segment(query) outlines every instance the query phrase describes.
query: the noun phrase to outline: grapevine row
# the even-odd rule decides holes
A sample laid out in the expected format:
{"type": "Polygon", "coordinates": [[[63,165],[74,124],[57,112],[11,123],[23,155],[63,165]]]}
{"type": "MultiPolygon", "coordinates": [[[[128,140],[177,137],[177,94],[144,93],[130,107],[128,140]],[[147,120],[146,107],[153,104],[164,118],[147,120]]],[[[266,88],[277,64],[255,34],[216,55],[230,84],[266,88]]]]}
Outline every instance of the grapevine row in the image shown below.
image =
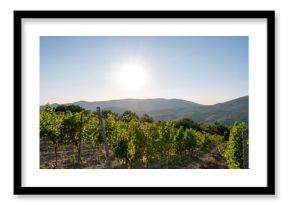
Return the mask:
{"type": "MultiPolygon", "coordinates": [[[[165,168],[170,168],[170,160],[189,156],[196,157],[211,144],[225,141],[230,136],[227,148],[224,152],[224,158],[232,160],[229,156],[233,151],[229,144],[232,140],[234,134],[230,133],[228,129],[218,123],[208,126],[202,123],[197,123],[187,119],[183,119],[177,122],[168,120],[164,121],[153,122],[153,120],[150,116],[145,114],[141,118],[136,114],[128,110],[120,116],[110,111],[103,111],[102,113],[105,132],[110,154],[113,160],[117,161],[120,165],[130,169],[135,168],[149,168],[153,161],[160,160],[165,161],[165,168]]],[[[86,110],[76,106],[64,106],[56,108],[46,105],[40,112],[40,135],[41,141],[50,141],[50,146],[54,149],[55,157],[55,168],[59,167],[58,158],[58,150],[64,147],[72,146],[77,156],[77,163],[80,167],[82,163],[82,145],[89,142],[97,149],[96,152],[103,152],[102,146],[104,141],[100,133],[100,122],[97,113],[86,110]]]]}

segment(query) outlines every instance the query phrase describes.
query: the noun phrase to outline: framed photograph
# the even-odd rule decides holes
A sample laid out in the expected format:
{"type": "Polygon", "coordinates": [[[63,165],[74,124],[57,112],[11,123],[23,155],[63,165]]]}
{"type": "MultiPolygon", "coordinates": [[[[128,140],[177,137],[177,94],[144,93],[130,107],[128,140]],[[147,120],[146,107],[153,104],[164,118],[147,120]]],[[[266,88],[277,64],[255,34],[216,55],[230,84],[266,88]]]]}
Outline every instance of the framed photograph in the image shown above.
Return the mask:
{"type": "Polygon", "coordinates": [[[128,194],[149,195],[164,194],[275,194],[275,15],[275,11],[14,11],[14,194],[128,194]]]}

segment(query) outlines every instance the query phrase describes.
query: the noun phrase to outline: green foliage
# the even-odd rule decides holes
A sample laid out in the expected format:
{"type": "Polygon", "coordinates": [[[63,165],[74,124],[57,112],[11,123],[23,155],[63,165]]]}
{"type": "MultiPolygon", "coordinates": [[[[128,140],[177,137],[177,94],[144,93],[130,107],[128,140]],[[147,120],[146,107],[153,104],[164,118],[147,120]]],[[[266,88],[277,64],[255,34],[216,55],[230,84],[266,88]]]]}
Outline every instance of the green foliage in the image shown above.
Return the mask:
{"type": "Polygon", "coordinates": [[[40,137],[43,139],[52,141],[55,145],[60,143],[62,140],[62,122],[64,118],[63,115],[59,115],[55,113],[54,109],[49,105],[45,105],[47,106],[40,112],[40,137]]]}
{"type": "Polygon", "coordinates": [[[112,139],[111,141],[113,156],[118,159],[118,161],[122,164],[128,164],[129,160],[128,148],[129,138],[129,133],[127,127],[127,125],[123,122],[119,122],[121,123],[118,123],[112,133],[112,139]]]}
{"type": "Polygon", "coordinates": [[[45,164],[40,164],[40,169],[47,169],[48,166],[45,164]]]}
{"type": "Polygon", "coordinates": [[[148,115],[149,114],[145,114],[140,118],[141,122],[153,123],[151,122],[153,122],[153,118],[148,115]]]}
{"type": "Polygon", "coordinates": [[[54,149],[55,155],[55,167],[57,167],[57,151],[60,146],[64,144],[64,131],[63,127],[64,115],[63,113],[59,114],[57,114],[53,108],[49,105],[46,105],[44,109],[40,112],[40,139],[42,140],[46,140],[51,141],[54,149]]]}
{"type": "Polygon", "coordinates": [[[59,112],[65,112],[69,111],[74,113],[75,112],[80,112],[85,110],[85,109],[77,105],[60,105],[54,109],[56,110],[54,111],[59,112]]]}
{"type": "Polygon", "coordinates": [[[208,128],[206,124],[203,122],[202,122],[198,123],[198,125],[197,130],[201,132],[208,132],[208,128]]]}
{"type": "Polygon", "coordinates": [[[81,137],[80,135],[81,129],[80,131],[81,125],[81,120],[80,122],[81,116],[79,113],[72,113],[71,111],[67,111],[63,123],[63,128],[65,136],[66,141],[74,145],[75,146],[77,146],[79,138],[81,137]]]}
{"type": "Polygon", "coordinates": [[[119,116],[118,113],[113,112],[110,110],[102,110],[102,115],[104,119],[107,119],[109,115],[112,115],[116,121],[117,119],[118,121],[119,116]]]}
{"type": "Polygon", "coordinates": [[[196,134],[194,130],[190,128],[191,129],[186,129],[184,135],[184,145],[185,145],[184,147],[185,151],[190,151],[194,149],[195,148],[196,148],[197,141],[196,136],[196,134]]]}
{"type": "Polygon", "coordinates": [[[75,154],[74,154],[70,156],[69,159],[69,163],[73,165],[75,165],[77,162],[77,158],[75,154]]]}
{"type": "Polygon", "coordinates": [[[225,141],[225,136],[221,135],[206,133],[205,134],[205,146],[209,145],[211,143],[217,143],[225,141]]]}
{"type": "Polygon", "coordinates": [[[133,163],[140,159],[141,159],[144,150],[145,140],[145,136],[142,128],[140,127],[142,126],[139,122],[135,121],[130,121],[129,124],[128,129],[129,133],[128,148],[128,168],[133,168],[133,163]]]}
{"type": "Polygon", "coordinates": [[[111,144],[112,138],[112,134],[116,126],[116,120],[114,115],[110,113],[108,113],[108,114],[104,121],[105,130],[106,136],[108,140],[108,143],[111,144]]]}
{"type": "Polygon", "coordinates": [[[94,113],[89,112],[89,113],[86,114],[85,117],[83,128],[83,140],[89,139],[92,143],[95,146],[100,145],[103,143],[103,139],[100,134],[99,121],[97,115],[94,113]]]}
{"type": "Polygon", "coordinates": [[[141,160],[144,164],[145,167],[148,168],[149,164],[154,158],[154,156],[158,149],[158,146],[157,141],[159,137],[159,132],[158,127],[156,124],[152,123],[144,123],[142,127],[144,134],[145,139],[144,141],[143,154],[141,160]]]}
{"type": "Polygon", "coordinates": [[[160,158],[166,158],[168,162],[168,158],[173,155],[174,151],[174,145],[175,131],[174,122],[172,121],[163,121],[159,123],[159,137],[157,141],[158,146],[157,155],[160,158]]]}
{"type": "Polygon", "coordinates": [[[197,123],[192,120],[188,118],[183,118],[175,122],[175,127],[178,128],[183,127],[185,129],[194,128],[192,129],[197,129],[198,125],[197,123]]]}
{"type": "Polygon", "coordinates": [[[175,139],[174,137],[175,149],[175,153],[178,154],[182,153],[185,150],[186,146],[185,139],[185,135],[183,127],[180,127],[177,131],[176,129],[175,139]]]}
{"type": "Polygon", "coordinates": [[[129,123],[127,122],[129,122],[133,120],[134,120],[138,121],[139,119],[138,115],[135,113],[131,111],[126,111],[122,114],[121,119],[121,121],[129,123]]]}
{"type": "Polygon", "coordinates": [[[234,169],[238,169],[242,167],[243,163],[243,140],[242,135],[243,129],[249,130],[246,124],[244,123],[235,123],[231,129],[230,131],[229,140],[225,149],[223,153],[224,158],[226,159],[226,163],[229,168],[234,169]]]}
{"type": "Polygon", "coordinates": [[[80,164],[81,156],[81,143],[85,141],[89,137],[93,143],[98,141],[99,137],[97,118],[89,111],[71,112],[69,109],[64,112],[58,111],[57,113],[50,105],[46,105],[44,109],[40,111],[40,136],[41,140],[46,140],[52,142],[53,147],[55,151],[55,163],[57,167],[57,152],[60,146],[71,144],[78,149],[78,160],[80,164]]]}
{"type": "Polygon", "coordinates": [[[225,136],[225,139],[228,140],[229,136],[229,129],[225,126],[221,124],[218,122],[214,122],[214,123],[208,126],[208,132],[212,134],[215,134],[225,136]]]}
{"type": "MultiPolygon", "coordinates": [[[[153,122],[152,118],[147,114],[143,115],[140,119],[136,113],[127,110],[120,118],[110,111],[102,111],[104,126],[110,152],[114,159],[118,161],[121,165],[127,166],[129,168],[137,168],[141,166],[148,168],[153,160],[165,160],[168,169],[170,160],[180,155],[197,155],[209,145],[213,143],[223,142],[226,129],[218,123],[208,126],[202,123],[197,123],[189,119],[182,119],[176,122],[168,120],[166,121],[153,122]]],[[[103,139],[100,133],[100,123],[96,113],[84,110],[77,112],[70,109],[63,109],[64,111],[56,110],[48,105],[40,111],[40,139],[50,141],[53,147],[57,149],[60,146],[73,145],[73,147],[78,149],[78,155],[74,152],[70,158],[70,163],[80,163],[81,155],[81,144],[89,142],[96,147],[103,144],[103,139]]],[[[231,131],[231,137],[236,131],[234,126],[231,131]]]]}

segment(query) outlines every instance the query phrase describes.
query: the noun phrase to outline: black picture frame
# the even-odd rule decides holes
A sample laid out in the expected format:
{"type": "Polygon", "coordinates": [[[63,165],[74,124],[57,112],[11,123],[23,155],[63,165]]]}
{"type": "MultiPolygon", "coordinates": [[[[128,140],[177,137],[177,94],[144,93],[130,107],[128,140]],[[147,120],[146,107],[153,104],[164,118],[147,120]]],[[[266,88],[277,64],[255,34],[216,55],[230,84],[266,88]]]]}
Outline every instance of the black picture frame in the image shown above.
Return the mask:
{"type": "Polygon", "coordinates": [[[45,195],[49,194],[60,195],[90,194],[112,195],[121,195],[125,194],[136,195],[190,195],[194,194],[201,195],[207,194],[216,195],[224,194],[229,195],[239,195],[243,194],[250,195],[271,195],[275,194],[275,11],[14,11],[14,194],[19,195],[45,195]],[[84,19],[89,18],[140,18],[144,19],[149,18],[201,18],[224,19],[230,18],[233,19],[265,19],[267,22],[267,186],[265,187],[24,187],[22,184],[22,142],[22,130],[23,126],[22,121],[22,100],[23,96],[22,87],[22,42],[22,19],[32,19],[34,18],[41,19],[72,18],[80,18],[84,19]]]}

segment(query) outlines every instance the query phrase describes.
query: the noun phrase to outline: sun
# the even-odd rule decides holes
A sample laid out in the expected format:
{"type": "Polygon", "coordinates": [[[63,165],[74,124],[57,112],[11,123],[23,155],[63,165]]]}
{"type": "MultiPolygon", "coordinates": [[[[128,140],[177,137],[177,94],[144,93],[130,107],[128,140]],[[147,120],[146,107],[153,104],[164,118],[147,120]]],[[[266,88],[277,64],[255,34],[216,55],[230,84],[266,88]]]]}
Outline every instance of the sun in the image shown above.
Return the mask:
{"type": "Polygon", "coordinates": [[[117,80],[120,87],[121,88],[126,91],[139,91],[144,88],[147,82],[147,74],[145,69],[143,65],[139,63],[127,63],[123,64],[118,67],[117,80]]]}

